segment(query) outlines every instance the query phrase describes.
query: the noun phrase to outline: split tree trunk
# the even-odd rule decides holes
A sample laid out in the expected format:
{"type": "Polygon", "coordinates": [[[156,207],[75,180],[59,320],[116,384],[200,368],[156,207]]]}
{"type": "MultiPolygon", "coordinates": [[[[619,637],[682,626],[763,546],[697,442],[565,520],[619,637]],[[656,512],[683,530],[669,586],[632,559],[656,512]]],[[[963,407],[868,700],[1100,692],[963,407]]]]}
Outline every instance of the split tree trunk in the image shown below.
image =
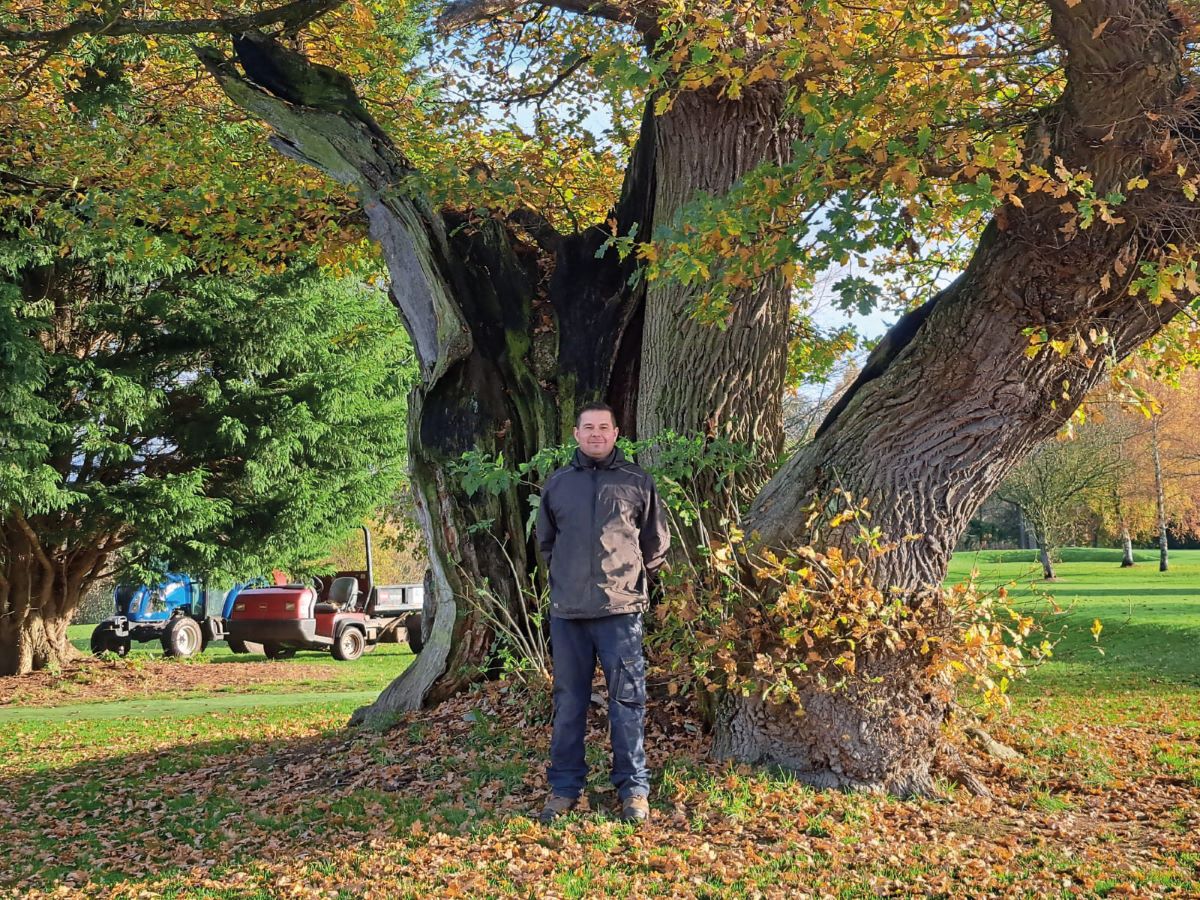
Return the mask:
{"type": "MultiPolygon", "coordinates": [[[[449,696],[480,676],[495,635],[466,601],[483,585],[520,620],[534,603],[536,552],[524,529],[530,510],[530,488],[519,485],[497,494],[467,492],[454,471],[464,452],[476,450],[518,463],[568,438],[578,403],[609,398],[625,419],[632,409],[641,336],[638,324],[642,296],[628,286],[632,263],[595,255],[609,233],[598,227],[564,237],[534,215],[501,220],[434,211],[422,195],[412,193],[414,169],[374,122],[367,120],[350,95],[340,107],[329,103],[329,92],[314,89],[326,75],[300,56],[260,35],[247,35],[237,51],[253,82],[217,53],[202,50],[202,60],[235,103],[275,128],[275,148],[356,187],[390,271],[392,296],[409,331],[420,364],[421,380],[410,399],[410,471],[430,560],[428,611],[434,613],[425,646],[415,662],[370,706],[356,711],[353,722],[381,718],[449,696]],[[320,105],[305,103],[315,93],[325,98],[320,105]]],[[[653,134],[647,130],[630,166],[615,217],[623,231],[651,217],[653,134]]]]}
{"type": "MultiPolygon", "coordinates": [[[[838,487],[871,501],[872,523],[890,537],[922,534],[873,563],[875,583],[901,589],[917,604],[922,590],[941,584],[955,543],[982,502],[1036,445],[1056,432],[1086,394],[1104,380],[1109,356],[1124,357],[1165,325],[1178,309],[1129,296],[1120,277],[1106,290],[1098,280],[1105,273],[1131,271],[1173,240],[1170,196],[1179,189],[1167,178],[1159,178],[1123,212],[1125,223],[1091,228],[1065,240],[1059,201],[1035,194],[988,227],[965,273],[943,292],[925,322],[877,377],[860,385],[840,414],[779,471],[756,501],[743,527],[771,548],[805,543],[803,508],[815,497],[828,497],[838,487]],[[1064,357],[1048,347],[1029,357],[1029,329],[1043,329],[1055,340],[1072,340],[1108,328],[1112,342],[1064,357]]],[[[931,791],[931,764],[950,698],[917,655],[900,654],[869,659],[859,674],[885,677],[877,687],[835,691],[814,686],[801,694],[804,717],[737,696],[724,699],[714,747],[717,756],[788,766],[812,784],[913,793],[931,791]]],[[[1026,143],[1033,153],[1042,143],[1051,169],[1055,156],[1093,175],[1098,193],[1122,189],[1130,177],[1150,172],[1164,134],[1145,110],[1168,110],[1183,87],[1178,68],[1181,25],[1164,0],[1093,0],[1084,4],[1051,0],[1053,32],[1067,52],[1068,89],[1026,143]],[[1096,41],[1108,17],[1124,28],[1096,41]]]]}
{"type": "MultiPolygon", "coordinates": [[[[1131,199],[1125,224],[1097,226],[1066,239],[1058,200],[1034,194],[987,229],[968,270],[945,292],[916,334],[872,380],[863,379],[842,412],[773,478],[742,525],[771,547],[805,542],[803,511],[811,499],[840,488],[873,501],[874,524],[890,535],[921,534],[872,566],[876,582],[917,596],[941,582],[954,544],[976,510],[1014,465],[1060,426],[1087,391],[1100,382],[1110,356],[1124,356],[1163,326],[1177,309],[1152,307],[1127,295],[1127,282],[1102,289],[1098,274],[1129,271],[1171,242],[1180,223],[1165,214],[1174,187],[1157,161],[1166,116],[1149,119],[1145,110],[1166,110],[1182,91],[1178,41],[1182,26],[1163,0],[1050,0],[1055,35],[1067,52],[1068,90],[1027,142],[1030,155],[1052,171],[1056,157],[1091,174],[1098,194],[1122,188],[1132,175],[1152,175],[1151,185],[1131,199]],[[1064,359],[1047,346],[1030,359],[1028,328],[1065,341],[1106,330],[1113,342],[1064,359]]],[[[512,535],[526,508],[514,492],[475,509],[446,471],[458,452],[472,446],[522,460],[551,420],[561,422],[574,397],[599,396],[612,387],[611,362],[637,347],[643,366],[638,435],[708,424],[734,437],[757,433],[733,424],[762,410],[776,420],[773,392],[752,409],[726,403],[720,385],[738,381],[728,370],[697,375],[713,348],[711,332],[667,341],[661,333],[688,298],[662,285],[646,310],[646,351],[627,323],[636,318],[636,297],[597,289],[600,273],[578,279],[575,288],[594,302],[584,309],[553,296],[542,309],[556,327],[558,383],[536,379],[535,361],[520,349],[536,317],[521,304],[473,283],[494,270],[476,265],[475,242],[451,245],[441,218],[404,188],[409,170],[402,156],[349,106],[331,111],[326,91],[320,104],[308,105],[303,85],[285,82],[273,97],[210,53],[206,62],[236,102],[277,129],[279,148],[357,186],[393,273],[393,290],[421,358],[423,381],[413,402],[413,442],[427,445],[413,464],[432,557],[438,609],[429,648],[372,710],[378,712],[420,704],[431,680],[450,667],[438,692],[453,690],[466,676],[460,668],[477,659],[488,636],[471,617],[457,614],[455,594],[496,574],[483,547],[494,538],[470,526],[494,518],[496,532],[512,535]],[[590,312],[627,324],[576,332],[568,324],[590,312]],[[563,348],[586,340],[595,372],[563,348]],[[657,366],[676,366],[676,382],[654,382],[657,366]],[[674,401],[672,391],[691,380],[690,393],[674,401]],[[489,378],[494,389],[473,397],[489,378]]],[[[915,652],[880,655],[860,662],[858,686],[839,691],[814,687],[801,695],[805,718],[741,697],[723,697],[713,748],[718,756],[786,765],[812,784],[924,794],[930,789],[932,760],[951,697],[915,652]]],[[[718,103],[710,106],[712,133],[663,122],[662,137],[692,133],[704,144],[740,146],[726,131],[749,121],[718,103]]],[[[680,145],[659,150],[658,177],[701,187],[699,170],[679,167],[664,155],[693,151],[694,160],[731,164],[731,158],[680,145]]],[[[768,278],[743,300],[764,340],[774,332],[777,297],[768,278]]],[[[494,262],[509,261],[515,284],[528,285],[532,269],[513,262],[520,249],[507,234],[490,239],[494,262]]],[[[649,195],[649,179],[633,177],[632,206],[649,213],[649,195]]],[[[555,271],[586,243],[586,234],[557,245],[555,271]]],[[[771,351],[750,340],[743,348],[768,371],[771,351]]],[[[519,586],[506,576],[492,586],[513,603],[519,586]]],[[[712,102],[695,96],[681,101],[680,114],[712,102]]],[[[767,128],[768,114],[748,119],[767,128]]]]}

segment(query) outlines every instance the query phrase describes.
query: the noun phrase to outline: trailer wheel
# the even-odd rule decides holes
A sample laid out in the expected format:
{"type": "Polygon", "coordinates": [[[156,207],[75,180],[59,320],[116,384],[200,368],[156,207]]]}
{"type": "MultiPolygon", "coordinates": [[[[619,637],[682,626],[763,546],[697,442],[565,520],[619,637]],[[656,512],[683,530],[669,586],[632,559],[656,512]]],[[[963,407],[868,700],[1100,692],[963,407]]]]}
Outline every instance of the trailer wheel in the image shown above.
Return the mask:
{"type": "Polygon", "coordinates": [[[226,641],[228,647],[233,654],[246,654],[250,652],[243,640],[231,638],[227,638],[226,641]]]}
{"type": "Polygon", "coordinates": [[[332,654],[335,659],[342,661],[351,661],[359,658],[364,652],[366,643],[364,633],[354,626],[346,626],[340,633],[332,648],[332,654]]]}
{"type": "Polygon", "coordinates": [[[424,643],[422,635],[422,616],[419,612],[406,618],[405,625],[407,639],[410,649],[414,654],[418,654],[422,651],[424,643]]]}
{"type": "Polygon", "coordinates": [[[194,655],[200,651],[204,642],[200,625],[192,618],[185,616],[178,616],[169,623],[161,641],[165,655],[178,658],[186,658],[194,655]]]}
{"type": "Polygon", "coordinates": [[[264,654],[268,659],[277,660],[288,659],[294,657],[296,653],[296,648],[285,646],[275,642],[263,642],[263,649],[264,654]]]}

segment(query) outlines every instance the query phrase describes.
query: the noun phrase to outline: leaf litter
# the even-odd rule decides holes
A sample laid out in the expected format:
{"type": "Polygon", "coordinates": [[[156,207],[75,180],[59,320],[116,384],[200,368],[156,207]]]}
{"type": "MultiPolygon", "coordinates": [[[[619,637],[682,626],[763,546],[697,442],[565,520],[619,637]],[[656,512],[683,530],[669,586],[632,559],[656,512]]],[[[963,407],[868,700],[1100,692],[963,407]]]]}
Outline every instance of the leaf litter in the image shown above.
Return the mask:
{"type": "Polygon", "coordinates": [[[946,800],[913,800],[812,791],[784,774],[716,763],[706,759],[707,736],[678,697],[651,703],[646,742],[656,779],[653,820],[639,831],[614,820],[616,797],[605,781],[607,722],[599,709],[590,723],[590,810],[546,828],[533,819],[545,794],[544,766],[550,733],[502,683],[492,683],[426,711],[404,714],[387,731],[343,730],[344,714],[308,712],[279,720],[210,716],[202,722],[184,722],[148,750],[53,765],[54,741],[68,736],[31,738],[20,748],[23,760],[43,759],[41,768],[8,764],[0,781],[0,895],[25,898],[60,897],[614,897],[1065,896],[1200,896],[1200,708],[1195,691],[1141,695],[1103,714],[1064,700],[1019,702],[1017,714],[988,728],[1023,757],[1002,763],[962,741],[958,752],[991,790],[991,799],[948,787],[946,800]],[[216,738],[241,736],[234,749],[216,738]]]}

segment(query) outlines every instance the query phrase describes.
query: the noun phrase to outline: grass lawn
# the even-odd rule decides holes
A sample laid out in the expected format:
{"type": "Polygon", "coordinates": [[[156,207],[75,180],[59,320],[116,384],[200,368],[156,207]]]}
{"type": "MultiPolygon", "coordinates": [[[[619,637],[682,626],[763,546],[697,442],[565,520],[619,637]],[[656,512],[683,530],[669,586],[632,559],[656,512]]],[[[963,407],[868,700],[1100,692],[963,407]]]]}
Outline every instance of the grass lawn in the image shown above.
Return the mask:
{"type": "MultiPolygon", "coordinates": [[[[673,701],[652,704],[647,744],[655,774],[655,821],[638,833],[596,812],[544,829],[526,817],[542,798],[549,729],[500,683],[404,718],[387,732],[344,730],[359,695],[380,688],[407,659],[382,652],[349,665],[316,656],[271,663],[218,651],[202,663],[160,662],[149,655],[103,666],[190,676],[191,693],[168,701],[161,680],[110,704],[78,702],[67,693],[60,704],[0,710],[0,896],[217,898],[322,897],[700,897],[1051,896],[1200,897],[1200,553],[1174,553],[1172,571],[1161,576],[1150,553],[1133,570],[1119,570],[1115,553],[1066,550],[1058,583],[1032,586],[1032,554],[957,556],[952,575],[962,579],[974,566],[989,584],[1016,582],[1011,595],[1040,614],[1051,608],[1038,592],[1050,588],[1063,612],[1044,615],[1044,628],[1057,643],[1055,657],[1013,688],[1014,711],[985,723],[993,735],[1019,750],[1022,758],[1005,764],[962,750],[994,795],[986,800],[955,791],[949,803],[814,792],[781,775],[713,764],[703,757],[707,739],[673,701]],[[198,682],[201,672],[254,668],[255,678],[228,676],[224,692],[198,682]],[[278,674],[306,666],[332,668],[319,687],[278,674]],[[1098,646],[1088,630],[1096,617],[1105,625],[1098,646]]],[[[589,738],[592,804],[607,807],[604,720],[598,716],[589,738]]]]}
{"type": "MultiPolygon", "coordinates": [[[[113,701],[139,702],[161,714],[171,708],[170,703],[189,699],[194,705],[205,698],[240,697],[242,705],[249,702],[244,695],[272,696],[305,693],[343,696],[376,694],[415,659],[407,644],[381,644],[354,662],[337,662],[327,653],[301,651],[289,660],[268,660],[261,654],[233,654],[223,641],[211,644],[204,653],[185,659],[165,658],[158,643],[134,644],[126,659],[70,665],[62,672],[45,672],[8,680],[0,696],[0,723],[20,718],[23,707],[72,707],[98,703],[106,708],[87,713],[104,716],[120,715],[123,707],[113,701]]],[[[93,625],[76,625],[69,628],[69,638],[86,655],[93,625]]],[[[222,701],[214,700],[208,705],[218,707],[222,701]]],[[[45,710],[39,716],[53,715],[45,710]]]]}
{"type": "MultiPolygon", "coordinates": [[[[331,668],[320,682],[331,690],[348,690],[366,688],[378,683],[380,678],[389,680],[405,668],[414,658],[406,642],[380,644],[373,650],[352,663],[336,662],[329,652],[299,651],[291,659],[270,661],[272,665],[279,665],[281,672],[286,672],[288,666],[306,666],[314,664],[328,664],[331,668]]],[[[165,660],[159,642],[132,643],[129,658],[134,660],[163,661],[180,665],[240,665],[249,661],[262,663],[266,658],[260,653],[234,654],[222,640],[209,645],[203,654],[184,660],[165,660]]],[[[69,637],[76,648],[85,653],[89,653],[89,640],[95,625],[71,625],[68,630],[69,637]]],[[[278,683],[285,684],[294,681],[285,675],[278,683]]]]}
{"type": "Polygon", "coordinates": [[[964,581],[975,569],[982,585],[1009,585],[1010,598],[1043,622],[1048,638],[1058,641],[1053,658],[1034,678],[1020,684],[1016,692],[1025,696],[1047,694],[1087,697],[1100,693],[1200,687],[1200,551],[1172,551],[1169,572],[1158,572],[1158,551],[1135,551],[1135,567],[1120,569],[1121,552],[1116,549],[1063,549],[1055,582],[1042,581],[1035,551],[991,551],[955,555],[949,575],[951,581],[964,581]],[[1089,632],[1095,619],[1101,620],[1102,629],[1098,642],[1089,632]]]}

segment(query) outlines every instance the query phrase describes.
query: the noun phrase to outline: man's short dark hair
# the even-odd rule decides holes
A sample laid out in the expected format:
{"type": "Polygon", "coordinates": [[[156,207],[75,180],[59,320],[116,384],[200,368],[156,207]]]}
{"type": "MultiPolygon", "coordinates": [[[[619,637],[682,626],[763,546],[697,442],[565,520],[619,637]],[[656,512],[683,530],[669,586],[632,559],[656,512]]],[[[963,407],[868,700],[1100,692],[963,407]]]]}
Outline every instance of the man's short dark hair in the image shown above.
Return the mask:
{"type": "Polygon", "coordinates": [[[605,403],[596,401],[588,403],[579,408],[577,412],[575,426],[579,427],[584,413],[588,412],[597,411],[608,412],[612,418],[614,428],[617,425],[615,413],[611,406],[605,403]]]}

